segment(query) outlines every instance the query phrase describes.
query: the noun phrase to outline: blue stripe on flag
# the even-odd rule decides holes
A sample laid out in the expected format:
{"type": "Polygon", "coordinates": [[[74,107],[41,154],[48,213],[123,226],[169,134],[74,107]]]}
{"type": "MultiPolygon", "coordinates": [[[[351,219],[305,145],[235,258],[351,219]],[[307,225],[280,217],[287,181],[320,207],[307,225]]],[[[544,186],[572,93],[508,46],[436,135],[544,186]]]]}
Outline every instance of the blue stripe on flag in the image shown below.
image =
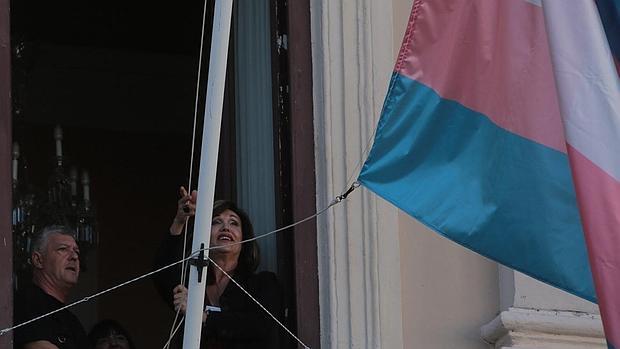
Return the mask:
{"type": "Polygon", "coordinates": [[[620,59],[620,0],[597,0],[596,3],[606,34],[612,53],[616,59],[620,59]]]}
{"type": "Polygon", "coordinates": [[[359,177],[359,182],[439,233],[487,257],[588,300],[595,301],[595,294],[573,186],[566,154],[560,152],[509,132],[495,125],[485,116],[454,101],[443,99],[427,86],[395,73],[378,127],[373,147],[359,177]]]}

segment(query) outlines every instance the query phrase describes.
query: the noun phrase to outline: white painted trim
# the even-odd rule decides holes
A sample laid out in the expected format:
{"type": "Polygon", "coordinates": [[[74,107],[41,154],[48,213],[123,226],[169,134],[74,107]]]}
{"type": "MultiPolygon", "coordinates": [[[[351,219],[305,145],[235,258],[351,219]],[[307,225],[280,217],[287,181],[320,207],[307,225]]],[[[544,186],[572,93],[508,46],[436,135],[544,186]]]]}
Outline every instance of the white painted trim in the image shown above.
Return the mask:
{"type": "MultiPolygon", "coordinates": [[[[316,146],[317,206],[324,207],[358,175],[363,155],[376,125],[394,63],[392,1],[357,0],[341,1],[313,0],[311,4],[314,102],[316,146]]],[[[398,240],[397,209],[378,200],[364,189],[359,189],[350,196],[348,200],[318,220],[318,241],[321,329],[321,346],[325,348],[403,348],[400,270],[398,240]]]]}
{"type": "Polygon", "coordinates": [[[503,311],[491,322],[481,327],[481,337],[494,348],[579,348],[583,349],[592,348],[606,348],[601,319],[599,315],[579,312],[553,311],[518,308],[510,308],[506,311],[503,311]]]}
{"type": "Polygon", "coordinates": [[[542,0],[525,0],[525,1],[537,6],[542,7],[542,0]]]}

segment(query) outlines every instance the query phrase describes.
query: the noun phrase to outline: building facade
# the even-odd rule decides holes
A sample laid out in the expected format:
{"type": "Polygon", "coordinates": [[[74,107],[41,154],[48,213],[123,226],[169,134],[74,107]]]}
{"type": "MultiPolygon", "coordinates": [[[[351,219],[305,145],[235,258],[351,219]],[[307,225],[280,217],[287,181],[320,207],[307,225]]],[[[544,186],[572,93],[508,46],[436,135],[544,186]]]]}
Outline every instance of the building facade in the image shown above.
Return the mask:
{"type": "MultiPolygon", "coordinates": [[[[316,223],[298,227],[292,240],[277,241],[280,250],[287,249],[292,256],[273,255],[272,261],[283,275],[293,275],[286,284],[294,313],[289,323],[305,343],[314,348],[389,348],[434,349],[455,348],[472,349],[495,348],[606,348],[597,306],[516,273],[448,241],[362,187],[357,189],[344,201],[317,218],[316,223]]],[[[286,54],[288,80],[283,86],[290,91],[285,126],[273,126],[275,143],[282,140],[277,134],[286,133],[286,166],[273,167],[274,173],[285,172],[286,178],[276,180],[272,191],[287,191],[284,198],[274,194],[274,225],[304,218],[325,207],[338,195],[345,191],[357,177],[371,143],[413,0],[349,0],[345,1],[295,0],[288,3],[285,35],[275,35],[274,39],[286,54]]],[[[7,195],[0,196],[0,233],[5,243],[0,245],[0,327],[4,328],[12,322],[11,231],[11,174],[13,117],[11,107],[10,1],[0,0],[0,163],[0,186],[7,195]]],[[[132,74],[156,81],[145,65],[141,68],[124,68],[132,74]]],[[[106,300],[93,311],[101,316],[118,314],[106,310],[115,302],[106,300]]],[[[153,318],[166,316],[165,306],[149,307],[153,318]]],[[[98,287],[115,280],[111,273],[92,282],[98,287]]],[[[109,261],[99,253],[99,262],[94,269],[103,272],[109,261]]],[[[162,137],[159,129],[146,134],[144,141],[162,137]]],[[[108,233],[110,246],[126,232],[108,233]]],[[[138,273],[150,266],[147,262],[137,264],[130,272],[138,273]]],[[[224,168],[239,175],[243,163],[224,168]]],[[[237,195],[244,187],[240,184],[224,191],[237,195]]],[[[10,336],[2,336],[0,347],[10,347],[10,336]]],[[[142,246],[137,242],[126,247],[129,253],[142,246]]],[[[149,286],[142,286],[138,293],[151,293],[149,286]]],[[[175,185],[180,176],[170,175],[169,181],[175,185]]],[[[110,172],[101,174],[98,185],[106,188],[102,178],[110,172]]],[[[161,209],[151,216],[166,215],[168,211],[161,209]]],[[[106,66],[99,66],[101,75],[107,75],[106,66]]],[[[275,163],[282,153],[275,151],[275,163]]],[[[152,162],[165,157],[159,153],[152,162]]],[[[108,136],[106,127],[99,135],[108,136]]],[[[145,171],[146,164],[135,171],[145,171]]],[[[160,200],[154,195],[146,200],[160,200]]]]}
{"type": "MultiPolygon", "coordinates": [[[[501,266],[443,238],[363,188],[352,194],[348,200],[318,222],[318,241],[321,312],[321,345],[327,348],[606,348],[597,306],[501,266]]],[[[313,45],[313,70],[317,171],[317,205],[328,202],[333,195],[345,189],[351,178],[357,175],[371,140],[412,5],[412,0],[381,1],[360,0],[343,2],[313,1],[311,5],[313,45]]]]}

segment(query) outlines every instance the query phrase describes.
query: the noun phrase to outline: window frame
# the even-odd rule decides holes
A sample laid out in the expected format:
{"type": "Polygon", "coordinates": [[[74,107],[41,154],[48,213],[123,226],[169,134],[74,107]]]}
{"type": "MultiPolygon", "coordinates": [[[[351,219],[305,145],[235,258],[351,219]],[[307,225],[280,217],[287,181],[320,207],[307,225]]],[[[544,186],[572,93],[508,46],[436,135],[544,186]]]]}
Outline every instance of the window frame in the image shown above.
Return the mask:
{"type": "MultiPolygon", "coordinates": [[[[311,21],[310,0],[288,1],[288,44],[289,66],[291,161],[291,179],[290,194],[292,205],[292,220],[297,221],[316,213],[316,190],[313,97],[312,82],[311,21]]],[[[297,329],[299,337],[312,348],[320,348],[320,329],[317,231],[316,220],[295,227],[293,238],[293,251],[294,255],[297,329]]]]}
{"type": "MultiPolygon", "coordinates": [[[[4,195],[0,195],[0,238],[2,242],[0,246],[0,296],[0,328],[4,328],[12,325],[13,309],[13,300],[12,235],[11,213],[12,209],[12,178],[11,174],[12,152],[11,82],[11,56],[10,33],[10,0],[0,0],[0,133],[0,188],[4,195]]],[[[0,337],[0,347],[10,347],[12,342],[12,332],[0,337]]]]}
{"type": "MultiPolygon", "coordinates": [[[[288,153],[280,154],[288,163],[286,172],[277,179],[279,188],[289,187],[288,198],[279,202],[279,211],[283,216],[280,221],[297,221],[315,213],[316,209],[316,193],[312,85],[312,60],[310,40],[310,0],[301,0],[293,2],[278,0],[280,10],[286,11],[287,17],[288,66],[289,108],[288,119],[284,129],[274,129],[274,132],[288,131],[284,134],[290,147],[288,153]]],[[[13,317],[12,236],[11,230],[12,190],[11,170],[12,150],[11,71],[10,20],[10,0],[0,0],[0,76],[4,77],[0,82],[0,186],[5,194],[0,197],[0,232],[3,242],[0,246],[0,296],[0,327],[11,326],[13,317]]],[[[297,333],[304,342],[314,348],[319,348],[320,344],[319,299],[316,224],[308,223],[294,228],[290,243],[283,242],[292,247],[297,333]]],[[[9,348],[13,338],[10,333],[0,338],[0,346],[9,348]]]]}

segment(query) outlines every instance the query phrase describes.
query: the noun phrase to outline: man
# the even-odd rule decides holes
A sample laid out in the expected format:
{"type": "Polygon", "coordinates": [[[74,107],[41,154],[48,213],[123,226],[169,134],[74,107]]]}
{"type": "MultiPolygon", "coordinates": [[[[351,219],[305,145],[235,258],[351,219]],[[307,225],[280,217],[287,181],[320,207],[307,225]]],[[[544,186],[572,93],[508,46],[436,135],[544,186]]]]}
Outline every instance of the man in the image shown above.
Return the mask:
{"type": "MultiPolygon", "coordinates": [[[[16,296],[15,313],[15,322],[20,323],[58,309],[66,304],[70,291],[77,283],[80,271],[79,250],[72,230],[62,226],[51,226],[45,228],[35,236],[32,242],[31,262],[33,270],[32,284],[21,288],[16,296]]],[[[88,341],[84,329],[78,319],[68,310],[64,310],[17,329],[15,335],[15,349],[84,349],[89,347],[88,341]]]]}

